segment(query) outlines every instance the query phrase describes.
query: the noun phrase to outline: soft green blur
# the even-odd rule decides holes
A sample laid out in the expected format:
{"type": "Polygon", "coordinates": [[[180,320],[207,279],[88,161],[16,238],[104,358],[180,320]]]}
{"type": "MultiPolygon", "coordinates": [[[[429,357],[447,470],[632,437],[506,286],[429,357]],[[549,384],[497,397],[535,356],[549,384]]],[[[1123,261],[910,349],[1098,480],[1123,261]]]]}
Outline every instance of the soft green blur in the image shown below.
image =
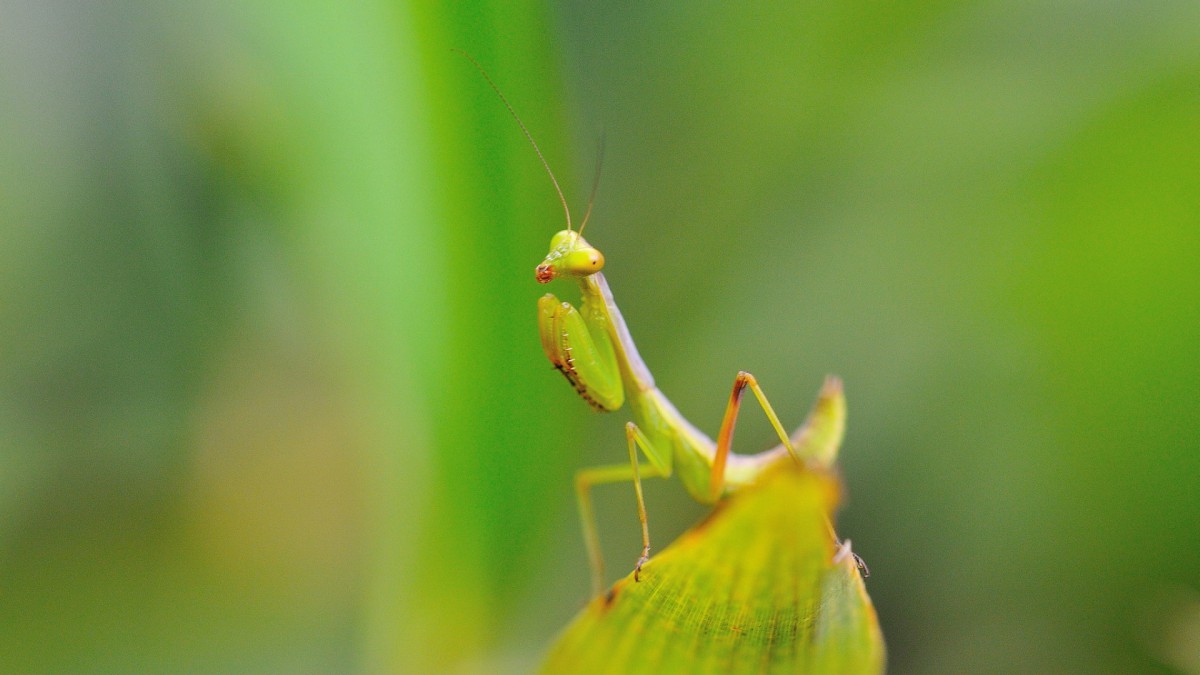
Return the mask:
{"type": "MultiPolygon", "coordinates": [[[[7,672],[526,672],[587,597],[587,569],[570,484],[575,467],[622,461],[624,413],[594,415],[546,363],[536,335],[534,266],[563,222],[559,200],[520,130],[457,47],[479,59],[524,118],[580,217],[601,132],[609,139],[600,191],[587,238],[606,253],[609,282],[661,387],[697,425],[713,434],[737,369],[755,373],[787,424],[798,424],[828,371],[846,379],[850,419],[842,466],[850,500],[838,526],[872,567],[870,582],[894,672],[1200,672],[1200,140],[1200,5],[1191,0],[1145,4],[1078,2],[646,4],[536,3],[117,3],[0,3],[0,670],[7,672]]],[[[612,570],[630,568],[640,550],[631,489],[613,486],[598,492],[601,535],[612,570]]],[[[656,548],[705,512],[673,482],[646,490],[656,548]]],[[[771,443],[770,426],[753,411],[740,423],[736,450],[753,452],[771,443]]]]}

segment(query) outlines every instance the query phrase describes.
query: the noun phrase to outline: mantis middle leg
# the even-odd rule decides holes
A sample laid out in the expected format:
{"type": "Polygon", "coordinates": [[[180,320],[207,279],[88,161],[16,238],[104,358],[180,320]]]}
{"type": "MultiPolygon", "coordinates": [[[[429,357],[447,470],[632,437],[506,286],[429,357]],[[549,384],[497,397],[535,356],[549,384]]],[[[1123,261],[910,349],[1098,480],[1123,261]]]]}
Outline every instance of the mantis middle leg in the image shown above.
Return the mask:
{"type": "Polygon", "coordinates": [[[626,432],[630,463],[626,465],[615,465],[582,469],[577,472],[575,483],[581,521],[592,574],[593,594],[598,595],[602,592],[605,574],[602,554],[590,494],[592,485],[626,481],[632,481],[635,489],[639,519],[641,524],[643,549],[634,571],[635,580],[639,580],[641,568],[649,558],[650,545],[647,519],[641,477],[667,477],[663,472],[652,466],[643,473],[640,468],[637,451],[639,445],[645,451],[649,441],[633,422],[627,422],[626,432]]]}

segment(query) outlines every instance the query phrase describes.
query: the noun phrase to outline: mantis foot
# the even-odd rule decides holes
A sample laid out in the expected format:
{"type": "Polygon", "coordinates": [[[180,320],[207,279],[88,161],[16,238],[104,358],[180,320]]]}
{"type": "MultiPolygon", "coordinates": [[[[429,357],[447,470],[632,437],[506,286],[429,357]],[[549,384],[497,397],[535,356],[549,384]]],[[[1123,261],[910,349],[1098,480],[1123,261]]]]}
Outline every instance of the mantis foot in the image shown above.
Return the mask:
{"type": "Polygon", "coordinates": [[[643,550],[643,554],[637,561],[634,571],[634,576],[635,582],[640,582],[640,575],[643,565],[649,560],[649,549],[648,547],[643,550]]]}
{"type": "Polygon", "coordinates": [[[870,572],[864,560],[857,554],[851,550],[851,541],[847,539],[837,543],[837,551],[833,557],[832,564],[838,564],[845,560],[848,556],[852,556],[859,572],[864,579],[870,577],[870,572]]]}

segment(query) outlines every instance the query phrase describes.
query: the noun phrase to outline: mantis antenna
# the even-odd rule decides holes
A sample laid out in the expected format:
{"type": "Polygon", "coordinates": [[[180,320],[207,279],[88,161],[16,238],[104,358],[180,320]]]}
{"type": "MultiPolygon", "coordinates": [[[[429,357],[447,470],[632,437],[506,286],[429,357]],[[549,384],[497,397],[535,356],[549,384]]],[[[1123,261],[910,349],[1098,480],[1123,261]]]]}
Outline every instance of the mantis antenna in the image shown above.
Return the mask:
{"type": "Polygon", "coordinates": [[[507,99],[480,64],[465,51],[458,49],[451,49],[467,58],[472,63],[499,97],[505,106],[516,121],[533,147],[549,176],[564,208],[568,230],[572,229],[570,212],[562,191],[554,175],[540,149],[525,125],[507,99]]]}
{"type": "Polygon", "coordinates": [[[596,165],[594,175],[593,183],[586,212],[578,232],[581,237],[584,229],[590,217],[592,210],[599,183],[605,148],[605,135],[602,131],[598,144],[596,165]]]}

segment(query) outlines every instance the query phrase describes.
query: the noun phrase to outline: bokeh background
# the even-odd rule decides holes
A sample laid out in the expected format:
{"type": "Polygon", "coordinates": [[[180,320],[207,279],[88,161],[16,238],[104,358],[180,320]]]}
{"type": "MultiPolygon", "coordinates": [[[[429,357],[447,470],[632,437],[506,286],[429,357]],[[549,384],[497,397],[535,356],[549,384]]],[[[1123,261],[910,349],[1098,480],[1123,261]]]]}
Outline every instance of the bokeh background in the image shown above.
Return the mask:
{"type": "MultiPolygon", "coordinates": [[[[481,61],[524,118],[581,215],[601,134],[609,141],[589,239],[605,251],[612,288],[661,387],[698,426],[714,433],[736,370],[755,372],[788,424],[800,423],[826,372],[846,379],[851,419],[842,461],[848,500],[839,527],[868,562],[893,672],[1200,673],[1200,4],[1089,2],[554,3],[8,2],[0,6],[0,670],[13,673],[166,672],[525,672],[585,600],[589,583],[570,482],[576,467],[622,461],[624,413],[594,415],[546,363],[536,336],[534,268],[563,215],[546,175],[512,119],[457,47],[481,61]]],[[[639,540],[631,490],[600,490],[601,533],[614,575],[635,561],[639,540]]],[[[647,485],[653,537],[660,548],[704,512],[673,482],[647,485]]],[[[772,443],[769,426],[753,411],[740,424],[737,450],[753,452],[772,443]]]]}

